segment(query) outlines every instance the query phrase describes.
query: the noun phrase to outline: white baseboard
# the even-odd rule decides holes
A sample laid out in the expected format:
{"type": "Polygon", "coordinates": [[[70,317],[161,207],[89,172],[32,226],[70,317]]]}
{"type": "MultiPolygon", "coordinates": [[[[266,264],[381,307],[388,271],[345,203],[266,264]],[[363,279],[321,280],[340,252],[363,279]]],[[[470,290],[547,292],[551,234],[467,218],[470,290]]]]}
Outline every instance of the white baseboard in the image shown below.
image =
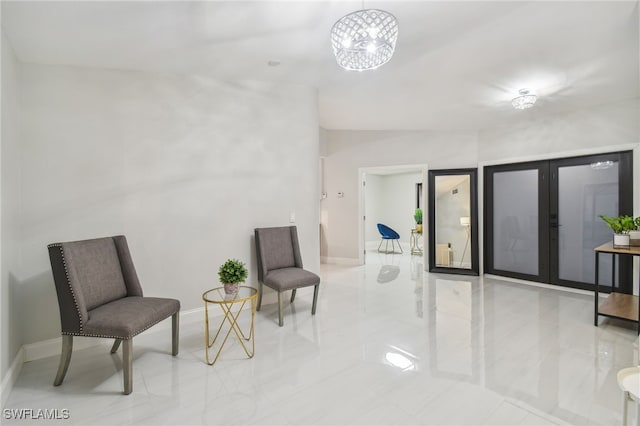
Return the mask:
{"type": "Polygon", "coordinates": [[[504,281],[512,282],[527,285],[544,288],[556,290],[566,292],[579,294],[586,295],[592,295],[595,293],[591,290],[585,290],[572,288],[568,287],[530,281],[518,279],[496,275],[489,274],[485,274],[482,276],[489,278],[504,281]]]}
{"type": "Polygon", "coordinates": [[[4,408],[9,395],[22,369],[24,361],[24,349],[20,348],[3,379],[1,389],[0,391],[2,408],[4,408]]]}
{"type": "MultiPolygon", "coordinates": [[[[20,348],[9,369],[2,380],[1,396],[2,406],[3,407],[22,369],[23,363],[53,356],[59,356],[61,352],[62,342],[62,337],[58,337],[42,341],[24,345],[20,348]]],[[[113,342],[109,339],[99,339],[87,337],[75,337],[73,340],[73,351],[80,350],[99,345],[111,346],[113,342]]],[[[203,321],[204,315],[204,307],[194,309],[180,312],[180,324],[188,324],[199,321],[203,321]]],[[[154,326],[153,331],[164,330],[169,330],[171,326],[171,320],[167,319],[154,326]]]]}
{"type": "MultiPolygon", "coordinates": [[[[22,346],[24,351],[24,362],[32,361],[52,356],[60,355],[62,342],[62,336],[22,346]]],[[[73,340],[73,351],[80,350],[99,345],[105,345],[110,346],[112,341],[105,339],[99,339],[87,337],[76,336],[73,340]]],[[[202,321],[204,308],[198,308],[187,311],[180,311],[180,323],[191,323],[197,321],[202,321]]],[[[171,326],[170,318],[159,323],[151,330],[156,331],[164,329],[168,330],[171,326]]]]}
{"type": "Polygon", "coordinates": [[[321,263],[326,264],[352,265],[356,266],[360,265],[360,260],[356,258],[351,258],[331,257],[321,256],[320,261],[321,259],[321,263]]]}

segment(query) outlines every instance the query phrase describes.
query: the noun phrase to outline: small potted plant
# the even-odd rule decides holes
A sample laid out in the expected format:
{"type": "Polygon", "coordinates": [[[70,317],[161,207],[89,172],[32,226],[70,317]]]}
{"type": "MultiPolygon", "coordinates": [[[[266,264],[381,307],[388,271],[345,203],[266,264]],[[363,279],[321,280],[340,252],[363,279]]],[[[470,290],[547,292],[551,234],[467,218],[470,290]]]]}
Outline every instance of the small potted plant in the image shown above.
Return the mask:
{"type": "Polygon", "coordinates": [[[629,232],[630,240],[630,245],[633,246],[640,246],[640,216],[634,219],[635,224],[636,226],[636,230],[633,230],[629,232]]]}
{"type": "Polygon", "coordinates": [[[414,215],[414,219],[416,223],[416,231],[421,234],[422,232],[422,227],[423,217],[422,210],[418,207],[415,211],[414,215]]]}
{"type": "Polygon", "coordinates": [[[225,263],[221,265],[218,271],[220,281],[224,286],[225,294],[234,294],[238,292],[239,284],[240,283],[245,281],[248,275],[247,269],[244,263],[236,259],[228,259],[225,263]]]}
{"type": "Polygon", "coordinates": [[[629,232],[637,229],[636,219],[631,216],[625,215],[611,217],[604,215],[598,216],[603,219],[607,225],[611,228],[614,233],[613,244],[613,248],[629,248],[630,244],[630,239],[629,232]]]}

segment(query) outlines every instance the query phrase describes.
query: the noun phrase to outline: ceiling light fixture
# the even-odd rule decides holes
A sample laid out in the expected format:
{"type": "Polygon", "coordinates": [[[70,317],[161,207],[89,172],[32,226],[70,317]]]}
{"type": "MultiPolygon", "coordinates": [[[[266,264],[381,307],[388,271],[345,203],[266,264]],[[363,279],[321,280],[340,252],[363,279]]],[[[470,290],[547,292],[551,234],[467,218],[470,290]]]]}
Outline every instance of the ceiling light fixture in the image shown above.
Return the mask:
{"type": "Polygon", "coordinates": [[[376,69],[390,60],[394,52],[398,34],[398,23],[396,18],[391,14],[385,11],[376,9],[364,9],[347,14],[334,24],[331,30],[331,42],[338,65],[347,70],[353,70],[360,71],[376,69]]]}
{"type": "Polygon", "coordinates": [[[512,99],[512,105],[517,109],[521,110],[526,109],[532,107],[535,103],[538,97],[534,94],[531,94],[528,89],[520,89],[519,92],[520,96],[516,97],[517,98],[512,99]]]}
{"type": "Polygon", "coordinates": [[[600,161],[594,162],[590,164],[590,167],[595,170],[602,170],[610,168],[614,166],[614,162],[610,160],[606,160],[608,161],[600,161]]]}

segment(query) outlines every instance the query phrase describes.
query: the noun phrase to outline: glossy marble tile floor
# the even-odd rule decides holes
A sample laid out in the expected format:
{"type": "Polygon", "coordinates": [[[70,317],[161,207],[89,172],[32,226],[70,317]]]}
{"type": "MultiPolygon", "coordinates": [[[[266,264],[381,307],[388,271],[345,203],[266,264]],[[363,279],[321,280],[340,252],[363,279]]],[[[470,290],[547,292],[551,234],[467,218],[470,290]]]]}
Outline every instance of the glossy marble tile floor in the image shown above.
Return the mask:
{"type": "MultiPolygon", "coordinates": [[[[58,356],[26,363],[4,408],[68,409],[69,419],[31,422],[38,424],[124,425],[129,424],[169,425],[232,424],[297,425],[545,425],[556,424],[621,425],[622,395],[616,381],[617,370],[639,364],[637,335],[628,324],[601,319],[600,327],[593,327],[593,296],[487,278],[422,273],[422,258],[405,255],[368,255],[367,266],[351,267],[324,264],[317,316],[310,316],[312,289],[299,290],[294,306],[287,306],[284,327],[278,327],[276,304],[265,305],[256,317],[256,357],[246,360],[238,344],[229,344],[214,367],[204,364],[204,328],[202,320],[181,325],[181,350],[178,357],[171,358],[169,329],[149,330],[136,338],[134,346],[134,393],[123,396],[120,356],[109,355],[108,346],[96,346],[75,352],[63,386],[52,387],[58,356]]],[[[25,424],[29,422],[3,419],[2,424],[25,424]]],[[[630,409],[630,425],[636,411],[630,409]]]]}

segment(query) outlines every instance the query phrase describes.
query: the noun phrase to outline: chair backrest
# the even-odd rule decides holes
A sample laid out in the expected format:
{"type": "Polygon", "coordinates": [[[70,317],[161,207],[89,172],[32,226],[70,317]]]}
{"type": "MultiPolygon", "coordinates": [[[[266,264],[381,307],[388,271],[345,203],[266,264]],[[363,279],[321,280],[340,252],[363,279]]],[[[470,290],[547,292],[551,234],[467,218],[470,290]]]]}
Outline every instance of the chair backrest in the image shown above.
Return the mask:
{"type": "Polygon", "coordinates": [[[87,240],[49,244],[48,248],[60,311],[63,333],[82,333],[82,328],[88,317],[88,312],[97,307],[118,299],[129,296],[142,296],[142,290],[134,267],[125,236],[114,236],[87,240]]]}
{"type": "Polygon", "coordinates": [[[256,252],[258,267],[258,278],[261,282],[263,277],[271,270],[289,267],[303,267],[301,258],[296,226],[283,227],[255,228],[255,238],[256,252]]]}
{"type": "Polygon", "coordinates": [[[377,225],[379,232],[383,238],[392,239],[399,239],[400,237],[398,233],[392,229],[387,226],[383,224],[378,223],[377,225]]]}

